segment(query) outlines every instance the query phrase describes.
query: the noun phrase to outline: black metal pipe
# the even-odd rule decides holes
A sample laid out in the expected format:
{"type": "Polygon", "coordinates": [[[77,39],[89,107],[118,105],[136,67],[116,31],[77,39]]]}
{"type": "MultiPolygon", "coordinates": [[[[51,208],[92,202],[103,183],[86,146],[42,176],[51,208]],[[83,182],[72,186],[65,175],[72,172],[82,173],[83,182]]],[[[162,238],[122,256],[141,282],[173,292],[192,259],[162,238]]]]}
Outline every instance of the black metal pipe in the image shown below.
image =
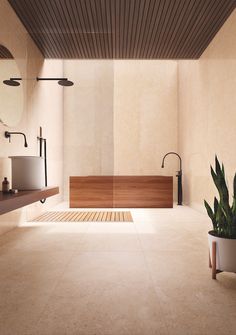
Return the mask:
{"type": "MultiPolygon", "coordinates": [[[[47,148],[46,139],[42,137],[42,127],[40,127],[40,136],[38,137],[39,143],[39,154],[41,158],[43,155],[43,150],[44,152],[44,162],[45,178],[45,187],[47,187],[47,148]],[[43,143],[44,145],[42,149],[42,147],[43,143]]],[[[40,201],[41,203],[45,203],[46,201],[46,199],[41,199],[40,201]]]]}
{"type": "Polygon", "coordinates": [[[48,78],[36,77],[37,82],[38,81],[41,81],[46,80],[46,81],[50,80],[55,81],[55,80],[60,81],[58,80],[63,80],[67,81],[69,79],[67,78],[48,78]]]}
{"type": "Polygon", "coordinates": [[[177,175],[176,175],[178,182],[178,205],[182,205],[183,192],[182,191],[182,171],[178,171],[177,175]]]}
{"type": "Polygon", "coordinates": [[[44,139],[44,158],[45,174],[45,184],[46,188],[48,186],[47,183],[47,150],[46,139],[44,139]]]}

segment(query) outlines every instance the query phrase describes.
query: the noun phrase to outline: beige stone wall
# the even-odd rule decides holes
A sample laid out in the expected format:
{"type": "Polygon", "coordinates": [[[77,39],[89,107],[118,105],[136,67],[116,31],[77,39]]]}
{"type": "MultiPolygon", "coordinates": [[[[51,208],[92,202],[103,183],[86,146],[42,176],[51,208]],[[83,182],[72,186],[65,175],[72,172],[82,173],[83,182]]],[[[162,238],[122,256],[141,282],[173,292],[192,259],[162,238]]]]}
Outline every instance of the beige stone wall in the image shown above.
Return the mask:
{"type": "Polygon", "coordinates": [[[168,157],[165,170],[161,169],[161,161],[164,154],[169,151],[177,151],[177,61],[120,61],[92,60],[84,61],[74,60],[64,62],[64,74],[73,80],[78,81],[78,85],[73,86],[70,90],[65,90],[64,101],[64,174],[65,200],[68,200],[68,184],[69,176],[78,175],[173,175],[177,168],[177,162],[176,157],[168,157]]]}
{"type": "Polygon", "coordinates": [[[114,175],[172,175],[175,171],[177,167],[176,157],[169,156],[166,161],[165,170],[161,169],[162,156],[169,151],[177,151],[177,62],[173,61],[125,61],[115,61],[114,66],[114,171],[114,175]]]}
{"type": "Polygon", "coordinates": [[[214,163],[214,155],[217,154],[220,160],[224,162],[229,184],[231,185],[233,176],[236,170],[236,150],[235,146],[236,138],[236,39],[235,31],[236,25],[236,12],[234,12],[216,36],[199,60],[193,61],[183,61],[179,62],[179,145],[180,151],[183,157],[184,181],[184,188],[185,202],[198,209],[204,210],[202,205],[204,197],[212,202],[212,198],[216,191],[212,183],[209,170],[209,165],[214,163]]]}
{"type": "Polygon", "coordinates": [[[75,85],[64,91],[64,181],[65,199],[68,200],[69,180],[69,176],[100,175],[112,175],[114,162],[113,154],[114,150],[113,129],[113,71],[113,61],[81,60],[64,61],[64,71],[65,75],[75,82],[75,85]]]}
{"type": "MultiPolygon", "coordinates": [[[[7,156],[14,155],[38,155],[38,146],[37,137],[39,134],[39,126],[43,126],[43,135],[47,138],[48,152],[48,180],[50,185],[59,185],[62,192],[63,130],[63,88],[59,86],[55,83],[43,82],[38,83],[34,80],[27,80],[22,83],[24,98],[24,104],[22,118],[19,124],[12,129],[0,124],[0,178],[2,182],[4,175],[11,179],[10,166],[10,160],[7,156]],[[6,130],[26,132],[29,148],[23,147],[23,138],[13,137],[10,144],[3,134],[6,130]]],[[[9,49],[15,58],[21,74],[23,78],[36,78],[36,76],[61,76],[63,73],[63,66],[62,61],[45,61],[14,12],[6,0],[0,0],[0,43],[9,49]]],[[[50,199],[43,205],[38,203],[28,206],[23,209],[19,210],[0,216],[0,234],[18,225],[21,221],[34,216],[62,199],[62,194],[50,199]]],[[[17,105],[16,108],[21,108],[17,105]]]]}

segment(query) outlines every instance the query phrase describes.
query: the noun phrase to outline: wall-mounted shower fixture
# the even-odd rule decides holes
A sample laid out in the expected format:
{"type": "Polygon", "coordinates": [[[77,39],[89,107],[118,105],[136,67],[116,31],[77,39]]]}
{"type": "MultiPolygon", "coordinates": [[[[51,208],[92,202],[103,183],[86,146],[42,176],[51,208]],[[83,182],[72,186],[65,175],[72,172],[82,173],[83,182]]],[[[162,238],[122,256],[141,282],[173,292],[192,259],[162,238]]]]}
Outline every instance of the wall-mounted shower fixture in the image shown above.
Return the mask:
{"type": "Polygon", "coordinates": [[[5,80],[2,82],[6,85],[11,86],[18,86],[21,84],[18,82],[22,80],[22,78],[10,78],[9,80],[5,80]]]}
{"type": "Polygon", "coordinates": [[[182,205],[182,196],[183,198],[182,189],[182,161],[180,155],[174,152],[168,152],[163,158],[161,167],[164,168],[164,161],[167,155],[173,154],[177,156],[179,158],[180,168],[179,166],[179,171],[177,171],[177,175],[176,176],[178,179],[178,205],[182,205]]]}
{"type": "MultiPolygon", "coordinates": [[[[27,80],[34,80],[36,79],[38,81],[58,81],[58,84],[62,86],[73,86],[74,84],[73,82],[68,80],[68,78],[45,78],[35,77],[37,78],[29,79],[24,79],[27,80]]],[[[6,85],[11,86],[18,86],[21,84],[18,82],[24,80],[21,78],[10,78],[9,80],[5,80],[2,82],[6,85]]]]}
{"type": "Polygon", "coordinates": [[[39,81],[58,81],[58,84],[62,86],[73,86],[74,84],[73,82],[68,80],[68,78],[43,78],[37,77],[36,80],[39,81]]]}
{"type": "Polygon", "coordinates": [[[24,138],[24,146],[27,147],[28,147],[27,141],[26,139],[26,135],[24,133],[20,132],[11,132],[5,131],[5,137],[9,139],[9,142],[11,142],[11,135],[22,135],[24,138]]]}

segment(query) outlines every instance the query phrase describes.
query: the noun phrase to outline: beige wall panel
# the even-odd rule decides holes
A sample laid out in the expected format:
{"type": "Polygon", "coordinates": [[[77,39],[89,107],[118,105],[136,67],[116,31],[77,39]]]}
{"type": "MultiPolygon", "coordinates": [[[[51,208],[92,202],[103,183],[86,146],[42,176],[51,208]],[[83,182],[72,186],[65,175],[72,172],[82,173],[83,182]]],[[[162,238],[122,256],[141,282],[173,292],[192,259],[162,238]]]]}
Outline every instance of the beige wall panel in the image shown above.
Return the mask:
{"type": "Polygon", "coordinates": [[[173,61],[115,61],[114,82],[114,175],[170,175],[174,173],[177,166],[176,158],[169,157],[165,170],[161,169],[161,163],[163,155],[169,151],[177,151],[177,62],[173,61]]]}
{"type": "Polygon", "coordinates": [[[65,199],[68,200],[69,176],[104,175],[112,175],[113,173],[113,112],[113,70],[113,61],[96,61],[90,60],[86,61],[73,60],[64,62],[64,74],[77,84],[69,89],[65,90],[64,99],[64,179],[65,199]]]}
{"type": "Polygon", "coordinates": [[[214,163],[214,155],[217,154],[220,160],[224,162],[231,190],[232,179],[236,169],[236,151],[235,147],[236,137],[236,39],[235,31],[236,27],[236,12],[234,12],[216,36],[199,60],[195,61],[183,61],[179,62],[179,137],[180,151],[183,157],[184,167],[184,182],[185,202],[200,210],[204,210],[203,203],[204,198],[212,202],[213,196],[217,193],[214,187],[210,176],[209,165],[214,163]]]}

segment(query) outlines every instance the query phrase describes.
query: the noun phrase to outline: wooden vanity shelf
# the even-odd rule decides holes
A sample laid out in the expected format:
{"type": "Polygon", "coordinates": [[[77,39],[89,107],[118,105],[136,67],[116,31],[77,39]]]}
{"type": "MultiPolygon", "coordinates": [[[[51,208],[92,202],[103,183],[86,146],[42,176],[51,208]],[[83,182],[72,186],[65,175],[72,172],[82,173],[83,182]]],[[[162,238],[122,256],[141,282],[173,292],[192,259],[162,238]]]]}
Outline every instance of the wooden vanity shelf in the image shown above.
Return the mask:
{"type": "Polygon", "coordinates": [[[39,190],[19,191],[18,193],[14,194],[4,194],[0,191],[0,215],[14,210],[44,199],[50,197],[59,193],[59,187],[46,187],[39,190]]]}

